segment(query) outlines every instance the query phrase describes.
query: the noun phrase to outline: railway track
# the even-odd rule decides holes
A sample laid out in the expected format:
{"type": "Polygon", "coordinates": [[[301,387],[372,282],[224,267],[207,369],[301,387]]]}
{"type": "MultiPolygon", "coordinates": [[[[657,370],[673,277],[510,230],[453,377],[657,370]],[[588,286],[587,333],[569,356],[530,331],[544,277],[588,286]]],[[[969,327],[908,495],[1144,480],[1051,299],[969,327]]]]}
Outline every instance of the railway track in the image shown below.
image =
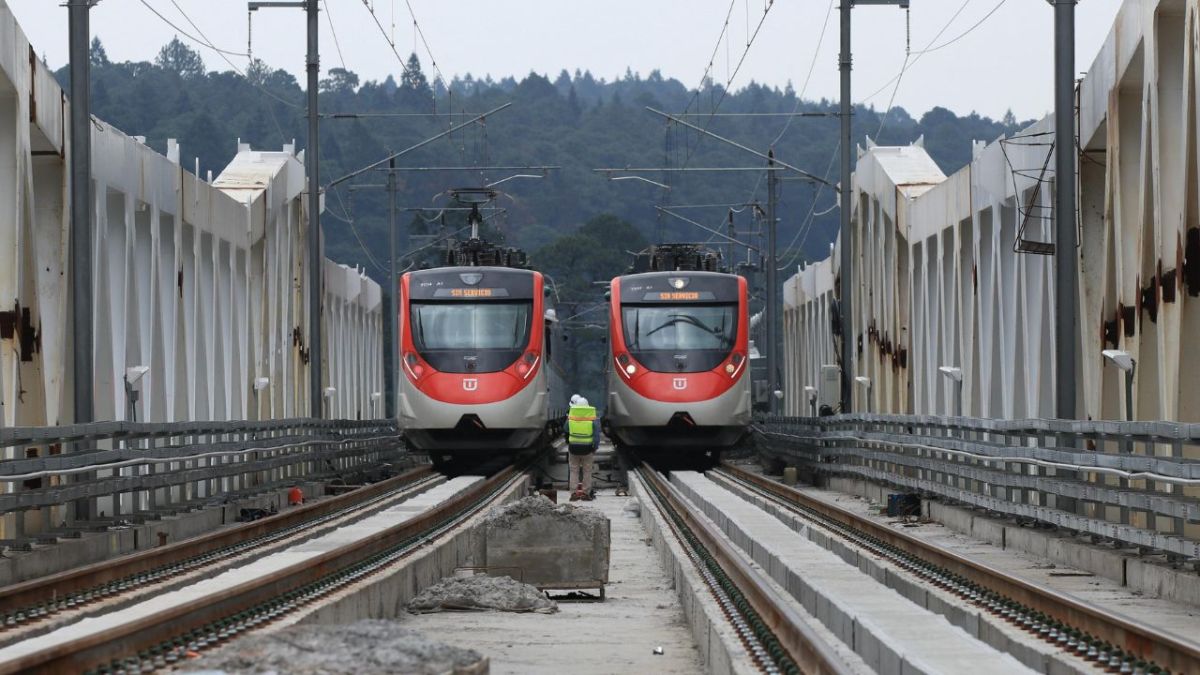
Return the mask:
{"type": "Polygon", "coordinates": [[[1080,601],[1076,598],[996,569],[883,525],[832,504],[817,500],[771,479],[726,463],[713,473],[848,542],[889,561],[926,582],[944,590],[1071,655],[1087,660],[1100,672],[1143,674],[1200,672],[1200,651],[1195,644],[1151,626],[1080,601]]]}
{"type": "Polygon", "coordinates": [[[73,620],[103,610],[110,610],[145,594],[173,586],[199,574],[208,574],[281,547],[302,538],[309,538],[375,510],[394,500],[402,499],[436,482],[440,477],[426,465],[412,469],[392,478],[267,517],[175,543],[0,588],[0,644],[8,644],[43,632],[48,626],[73,620]]]}
{"type": "Polygon", "coordinates": [[[262,627],[351,584],[375,574],[414,551],[420,545],[451,530],[486,506],[493,498],[522,477],[518,469],[512,465],[489,478],[455,478],[389,510],[357,522],[350,528],[272,553],[249,564],[99,616],[89,617],[33,639],[0,649],[0,674],[21,672],[46,673],[77,672],[153,672],[228,639],[262,627]],[[412,505],[425,498],[430,504],[412,505]]]}
{"type": "Polygon", "coordinates": [[[651,500],[665,518],[738,636],[754,664],[764,673],[844,674],[854,672],[772,586],[758,569],[747,563],[739,552],[662,475],[644,464],[634,474],[644,485],[651,500]]]}

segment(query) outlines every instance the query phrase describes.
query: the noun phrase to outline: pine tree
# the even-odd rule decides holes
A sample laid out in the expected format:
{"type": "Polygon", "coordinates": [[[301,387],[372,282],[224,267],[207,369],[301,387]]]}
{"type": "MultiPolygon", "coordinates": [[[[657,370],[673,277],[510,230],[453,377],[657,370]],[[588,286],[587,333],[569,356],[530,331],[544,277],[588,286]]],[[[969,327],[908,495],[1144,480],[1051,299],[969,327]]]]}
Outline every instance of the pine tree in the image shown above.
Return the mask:
{"type": "Polygon", "coordinates": [[[175,36],[171,41],[161,49],[154,64],[167,71],[175,73],[184,79],[192,79],[205,76],[205,66],[202,58],[199,53],[191,49],[175,36]]]}
{"type": "Polygon", "coordinates": [[[100,67],[109,65],[109,61],[105,50],[99,38],[93,37],[90,48],[90,65],[93,67],[100,67]]]}

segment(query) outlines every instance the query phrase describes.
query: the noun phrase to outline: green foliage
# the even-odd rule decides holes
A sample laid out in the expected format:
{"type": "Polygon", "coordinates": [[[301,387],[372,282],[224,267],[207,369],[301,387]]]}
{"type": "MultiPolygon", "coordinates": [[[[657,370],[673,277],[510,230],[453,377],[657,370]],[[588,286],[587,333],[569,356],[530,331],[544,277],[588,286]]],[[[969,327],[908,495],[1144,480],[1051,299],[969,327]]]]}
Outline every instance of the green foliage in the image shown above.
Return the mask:
{"type": "MultiPolygon", "coordinates": [[[[700,113],[693,123],[762,151],[775,141],[775,156],[810,173],[836,181],[837,105],[830,101],[798,101],[791,85],[782,90],[752,82],[727,95],[710,80],[698,92],[653,70],[646,78],[630,70],[613,82],[577,70],[550,78],[533,72],[521,80],[464,77],[430,83],[414,53],[396,78],[364,82],[352,71],[332,67],[319,85],[322,113],[375,113],[371,118],[326,117],[321,124],[321,178],[324,183],[423,140],[470,116],[510,102],[513,108],[402,157],[398,166],[552,165],[562,167],[540,180],[508,180],[496,205],[506,212],[485,222],[484,237],[530,250],[533,266],[551,276],[564,339],[555,344],[570,380],[594,403],[601,404],[605,349],[604,284],[631,263],[631,254],[653,242],[711,240],[709,232],[657,213],[655,203],[739,203],[766,198],[760,172],[706,172],[642,174],[671,186],[670,192],[641,181],[609,181],[594,168],[762,166],[758,158],[665,122],[643,108],[700,113]],[[721,98],[720,112],[817,113],[802,117],[707,117],[721,98]],[[455,117],[410,114],[451,111],[455,117]]],[[[232,160],[238,139],[257,149],[276,149],[295,141],[302,150],[306,135],[305,92],[293,76],[255,59],[244,72],[208,72],[200,55],[176,38],[162,48],[154,63],[110,62],[98,38],[91,46],[93,113],[126,133],[146,136],[151,147],[165,153],[168,138],[180,140],[182,165],[219,172],[232,160]]],[[[447,238],[466,225],[463,211],[440,212],[447,188],[485,185],[525,171],[400,172],[398,205],[430,209],[422,212],[402,211],[396,228],[401,269],[439,264],[447,238]]],[[[345,185],[328,195],[323,221],[330,258],[363,267],[386,288],[388,237],[386,192],[378,189],[351,190],[345,185]]],[[[905,145],[924,135],[926,149],[948,174],[970,161],[971,140],[991,140],[1024,127],[1008,112],[1001,121],[934,108],[917,119],[899,107],[890,111],[877,143],[905,145]]],[[[783,181],[779,206],[781,246],[794,242],[794,253],[812,260],[826,257],[839,220],[832,192],[794,181],[783,181]],[[807,214],[830,210],[803,229],[807,214]]],[[[858,107],[853,118],[856,143],[880,132],[882,111],[858,107]]],[[[727,208],[687,212],[703,225],[724,230],[727,208]]],[[[387,179],[382,172],[367,172],[358,182],[378,185],[387,179]]],[[[64,66],[55,75],[67,87],[69,72],[64,66]]]]}
{"type": "MultiPolygon", "coordinates": [[[[155,61],[155,65],[167,71],[172,72],[184,79],[193,79],[201,77],[205,74],[205,66],[202,58],[199,53],[191,49],[175,36],[171,41],[161,49],[155,61]]],[[[98,48],[98,52],[103,54],[103,48],[96,38],[93,44],[98,48]]]]}
{"type": "Polygon", "coordinates": [[[605,292],[609,281],[627,270],[631,261],[631,253],[645,248],[649,243],[632,224],[612,214],[601,214],[591,219],[577,230],[563,235],[536,250],[530,259],[533,265],[549,277],[556,292],[553,296],[561,320],[564,355],[560,360],[567,374],[567,381],[574,384],[576,390],[598,406],[602,398],[606,347],[605,292]]]}
{"type": "MultiPolygon", "coordinates": [[[[482,112],[510,101],[511,109],[402,157],[399,166],[515,165],[544,164],[562,167],[541,180],[508,180],[498,204],[507,214],[489,222],[496,235],[531,251],[539,268],[583,251],[608,258],[582,261],[559,279],[575,294],[577,272],[590,281],[602,279],[616,259],[648,242],[709,240],[708,232],[655,212],[654,203],[734,203],[766,198],[760,173],[658,173],[645,176],[672,185],[670,192],[639,181],[612,182],[592,169],[631,166],[760,166],[755,157],[671,125],[642,108],[709,113],[723,92],[719,86],[709,82],[698,92],[655,71],[645,77],[631,70],[612,82],[580,70],[549,77],[533,73],[522,79],[463,76],[431,83],[414,54],[395,78],[362,82],[353,71],[331,68],[321,83],[320,106],[324,113],[455,113],[454,117],[401,116],[322,120],[321,170],[323,183],[419,142],[466,118],[459,113],[482,112]],[[603,212],[628,225],[630,231],[591,237],[605,246],[585,248],[590,218],[603,212]]],[[[199,54],[174,38],[153,62],[110,62],[98,40],[92,45],[94,114],[127,133],[147,136],[149,145],[164,153],[168,137],[180,140],[182,165],[220,172],[234,155],[238,139],[257,149],[277,149],[295,140],[302,150],[306,134],[304,90],[294,76],[255,60],[246,69],[246,78],[231,71],[207,72],[199,54]]],[[[1001,121],[936,108],[916,119],[900,108],[891,110],[878,143],[906,144],[923,135],[930,154],[948,174],[970,160],[970,140],[991,140],[1022,127],[1010,114],[1001,121]]],[[[326,201],[327,254],[340,261],[364,266],[377,281],[386,279],[362,249],[384,264],[388,243],[386,194],[380,190],[349,191],[345,184],[326,201]]],[[[830,209],[834,195],[801,182],[784,181],[780,204],[780,241],[810,259],[825,257],[836,230],[837,210],[815,219],[806,234],[801,229],[809,212],[830,209]]],[[[836,177],[837,118],[795,117],[774,150],[780,159],[817,175],[836,177]]],[[[522,171],[401,172],[398,202],[402,207],[443,207],[446,188],[490,183],[522,171]]],[[[752,82],[725,97],[720,112],[836,113],[835,101],[797,101],[793,88],[777,89],[752,82]]],[[[699,116],[693,122],[752,147],[764,149],[780,134],[786,120],[778,117],[730,118],[699,116]]],[[[857,108],[854,123],[858,143],[880,130],[881,110],[857,108]]],[[[401,250],[428,243],[412,216],[407,211],[399,220],[401,250]]],[[[725,209],[687,213],[708,227],[723,227],[725,209]]],[[[381,184],[385,175],[370,171],[359,182],[381,184]]],[[[69,72],[63,67],[56,75],[65,86],[69,72]]]]}

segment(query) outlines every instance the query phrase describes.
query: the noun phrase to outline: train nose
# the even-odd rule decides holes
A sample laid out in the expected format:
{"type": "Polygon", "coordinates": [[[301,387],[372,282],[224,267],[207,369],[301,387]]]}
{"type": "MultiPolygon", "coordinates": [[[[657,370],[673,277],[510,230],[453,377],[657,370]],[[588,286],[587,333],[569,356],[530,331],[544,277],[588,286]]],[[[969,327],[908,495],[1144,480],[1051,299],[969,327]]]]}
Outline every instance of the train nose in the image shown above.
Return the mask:
{"type": "Polygon", "coordinates": [[[696,423],[689,413],[685,411],[680,411],[674,413],[668,422],[668,427],[683,428],[687,429],[696,427],[696,423]]]}
{"type": "Polygon", "coordinates": [[[477,414],[463,414],[454,428],[458,431],[470,431],[486,429],[486,425],[481,420],[477,414]]]}

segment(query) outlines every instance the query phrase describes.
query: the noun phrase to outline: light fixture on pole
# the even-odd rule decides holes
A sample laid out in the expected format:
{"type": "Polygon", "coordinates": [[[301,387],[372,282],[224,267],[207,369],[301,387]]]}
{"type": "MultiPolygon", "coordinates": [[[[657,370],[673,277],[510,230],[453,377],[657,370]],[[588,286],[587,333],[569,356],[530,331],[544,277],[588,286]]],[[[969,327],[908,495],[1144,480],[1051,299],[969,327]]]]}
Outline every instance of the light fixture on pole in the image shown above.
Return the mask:
{"type": "Polygon", "coordinates": [[[811,409],[811,416],[816,419],[817,415],[817,389],[810,385],[805,385],[804,390],[806,397],[811,409]]]}
{"type": "Polygon", "coordinates": [[[855,381],[866,390],[866,412],[871,413],[871,398],[872,382],[871,378],[863,376],[856,376],[855,381]]]}
{"type": "Polygon", "coordinates": [[[126,397],[126,418],[127,420],[136,422],[136,404],[140,397],[140,392],[134,387],[150,369],[149,366],[141,366],[127,367],[124,377],[124,386],[126,397]]]}
{"type": "Polygon", "coordinates": [[[252,384],[252,393],[254,397],[255,407],[255,414],[261,418],[261,412],[259,409],[259,393],[270,385],[270,379],[266,377],[256,377],[252,384]]]}
{"type": "Polygon", "coordinates": [[[377,391],[371,394],[372,412],[372,418],[377,418],[377,403],[382,396],[382,393],[377,391]]]}
{"type": "Polygon", "coordinates": [[[1101,352],[1104,358],[1125,373],[1125,397],[1126,421],[1133,421],[1133,382],[1136,371],[1136,360],[1126,351],[1114,349],[1108,349],[1101,352]]]}
{"type": "Polygon", "coordinates": [[[961,368],[949,366],[941,366],[938,369],[941,374],[950,380],[955,383],[956,397],[956,416],[962,416],[962,386],[963,374],[961,368]]]}
{"type": "Polygon", "coordinates": [[[337,391],[335,387],[330,386],[323,389],[323,394],[325,401],[326,414],[331,416],[332,412],[331,408],[332,404],[332,399],[336,392],[337,391]]]}

